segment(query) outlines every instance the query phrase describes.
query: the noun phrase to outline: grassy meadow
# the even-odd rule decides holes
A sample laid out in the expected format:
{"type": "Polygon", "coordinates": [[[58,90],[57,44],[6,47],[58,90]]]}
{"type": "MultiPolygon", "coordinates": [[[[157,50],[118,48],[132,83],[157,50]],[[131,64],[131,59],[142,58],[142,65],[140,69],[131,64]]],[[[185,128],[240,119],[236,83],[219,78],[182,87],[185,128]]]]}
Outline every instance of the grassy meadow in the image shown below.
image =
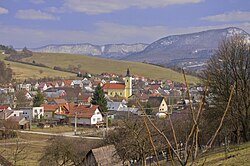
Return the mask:
{"type": "MultiPolygon", "coordinates": [[[[142,76],[153,79],[160,79],[164,80],[168,79],[179,82],[183,82],[183,75],[179,73],[169,69],[153,65],[136,62],[124,61],[99,58],[87,56],[73,54],[51,53],[33,53],[34,56],[23,59],[23,61],[41,63],[46,65],[52,68],[55,66],[59,66],[65,68],[67,68],[69,65],[74,66],[80,66],[81,69],[93,74],[99,74],[104,72],[120,74],[125,75],[127,68],[130,68],[132,74],[142,76]]],[[[199,82],[198,78],[191,76],[187,76],[188,82],[193,83],[199,82]]]]}
{"type": "MultiPolygon", "coordinates": [[[[76,75],[71,73],[58,71],[48,68],[46,68],[35,66],[24,64],[14,62],[6,61],[4,59],[5,64],[7,65],[13,70],[14,74],[14,78],[18,80],[23,80],[31,78],[33,79],[37,79],[47,77],[53,77],[51,78],[57,77],[61,77],[68,78],[76,75]]],[[[2,60],[8,55],[2,55],[1,53],[0,58],[0,60],[2,60]]]]}

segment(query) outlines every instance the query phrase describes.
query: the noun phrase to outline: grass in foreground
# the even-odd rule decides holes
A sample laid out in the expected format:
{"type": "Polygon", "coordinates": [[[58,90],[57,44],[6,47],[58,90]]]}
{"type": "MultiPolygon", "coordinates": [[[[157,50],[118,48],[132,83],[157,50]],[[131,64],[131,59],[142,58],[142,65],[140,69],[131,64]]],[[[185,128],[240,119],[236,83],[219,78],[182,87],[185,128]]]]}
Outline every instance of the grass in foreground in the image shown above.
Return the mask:
{"type": "Polygon", "coordinates": [[[226,159],[225,153],[223,148],[219,149],[219,152],[211,152],[209,153],[205,156],[200,159],[196,164],[197,165],[202,165],[202,164],[206,158],[205,165],[206,166],[249,166],[250,164],[250,142],[241,145],[238,147],[234,146],[230,146],[230,149],[226,159]]]}
{"type": "MultiPolygon", "coordinates": [[[[33,53],[33,56],[22,60],[28,62],[36,61],[36,63],[41,63],[53,68],[54,66],[58,66],[66,68],[70,65],[76,66],[80,66],[82,70],[84,70],[94,74],[99,74],[104,72],[120,74],[124,75],[127,69],[130,68],[132,74],[154,79],[160,79],[164,80],[168,79],[179,82],[183,82],[183,75],[179,73],[169,69],[153,65],[136,62],[124,61],[99,58],[87,56],[71,54],[53,53],[33,53]]],[[[199,78],[191,76],[187,76],[188,82],[193,83],[199,82],[199,78]]]]}

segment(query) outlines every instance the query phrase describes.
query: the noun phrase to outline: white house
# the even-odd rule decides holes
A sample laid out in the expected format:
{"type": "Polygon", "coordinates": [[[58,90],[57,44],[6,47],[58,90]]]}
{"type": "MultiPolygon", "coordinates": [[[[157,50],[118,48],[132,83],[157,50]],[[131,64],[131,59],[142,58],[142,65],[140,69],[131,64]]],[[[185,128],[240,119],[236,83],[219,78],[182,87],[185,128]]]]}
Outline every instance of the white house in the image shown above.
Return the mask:
{"type": "Polygon", "coordinates": [[[83,105],[77,105],[72,108],[70,108],[70,113],[68,114],[69,120],[69,121],[71,124],[75,124],[75,120],[78,125],[96,125],[98,123],[103,121],[103,115],[102,115],[100,110],[98,106],[94,105],[87,106],[83,105]]]}
{"type": "Polygon", "coordinates": [[[31,84],[27,84],[23,83],[25,84],[18,84],[16,88],[18,89],[16,90],[25,90],[29,92],[30,90],[31,92],[32,85],[31,84]]]}
{"type": "Polygon", "coordinates": [[[22,108],[19,110],[23,111],[23,116],[27,118],[28,119],[32,118],[31,119],[31,120],[36,119],[41,119],[44,115],[44,107],[25,107],[27,108],[22,108]]]}
{"type": "Polygon", "coordinates": [[[171,114],[171,112],[169,112],[168,108],[167,103],[164,97],[149,97],[148,102],[149,106],[156,112],[162,113],[171,114]]]}
{"type": "Polygon", "coordinates": [[[107,102],[107,107],[108,111],[123,111],[127,110],[127,105],[123,102],[115,102],[111,101],[113,102],[107,102]]]}

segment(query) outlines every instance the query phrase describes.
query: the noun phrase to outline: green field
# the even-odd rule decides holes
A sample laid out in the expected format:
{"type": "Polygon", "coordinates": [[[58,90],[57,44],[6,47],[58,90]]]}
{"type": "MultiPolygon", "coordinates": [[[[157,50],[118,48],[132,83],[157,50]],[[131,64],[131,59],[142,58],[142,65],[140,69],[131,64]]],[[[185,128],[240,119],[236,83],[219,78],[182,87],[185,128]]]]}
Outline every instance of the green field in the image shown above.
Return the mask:
{"type": "MultiPolygon", "coordinates": [[[[80,66],[82,70],[88,71],[90,73],[95,74],[99,74],[105,72],[109,73],[113,73],[125,75],[127,68],[130,68],[132,74],[135,75],[143,76],[147,78],[156,79],[160,79],[164,80],[168,79],[179,82],[183,82],[183,75],[179,73],[169,69],[153,65],[146,64],[142,63],[125,61],[117,60],[113,60],[93,57],[80,55],[71,54],[53,53],[33,53],[33,56],[28,58],[23,59],[23,61],[41,63],[46,65],[52,68],[55,66],[59,66],[65,68],[67,68],[69,65],[74,66],[80,66]]],[[[191,76],[187,76],[188,82],[193,83],[199,82],[198,78],[191,76]]]]}
{"type": "MultiPolygon", "coordinates": [[[[52,78],[57,77],[61,77],[68,78],[74,76],[75,76],[75,74],[64,72],[58,71],[48,68],[39,67],[30,65],[13,62],[7,61],[4,60],[5,64],[7,65],[13,70],[14,74],[14,78],[15,78],[18,80],[23,80],[31,78],[32,79],[37,79],[46,77],[50,77],[52,78]]],[[[1,53],[0,58],[0,60],[3,60],[6,55],[2,55],[1,53]]]]}

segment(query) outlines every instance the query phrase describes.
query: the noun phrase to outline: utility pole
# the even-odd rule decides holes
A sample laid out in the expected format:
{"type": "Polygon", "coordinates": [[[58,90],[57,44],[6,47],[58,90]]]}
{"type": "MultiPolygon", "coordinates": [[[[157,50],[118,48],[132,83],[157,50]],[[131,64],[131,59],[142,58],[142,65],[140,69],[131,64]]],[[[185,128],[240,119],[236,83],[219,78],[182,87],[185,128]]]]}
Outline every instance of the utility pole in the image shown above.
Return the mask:
{"type": "Polygon", "coordinates": [[[75,112],[75,124],[74,135],[76,135],[77,131],[77,112],[75,112]]]}
{"type": "Polygon", "coordinates": [[[108,136],[108,112],[106,115],[106,136],[108,136]]]}

